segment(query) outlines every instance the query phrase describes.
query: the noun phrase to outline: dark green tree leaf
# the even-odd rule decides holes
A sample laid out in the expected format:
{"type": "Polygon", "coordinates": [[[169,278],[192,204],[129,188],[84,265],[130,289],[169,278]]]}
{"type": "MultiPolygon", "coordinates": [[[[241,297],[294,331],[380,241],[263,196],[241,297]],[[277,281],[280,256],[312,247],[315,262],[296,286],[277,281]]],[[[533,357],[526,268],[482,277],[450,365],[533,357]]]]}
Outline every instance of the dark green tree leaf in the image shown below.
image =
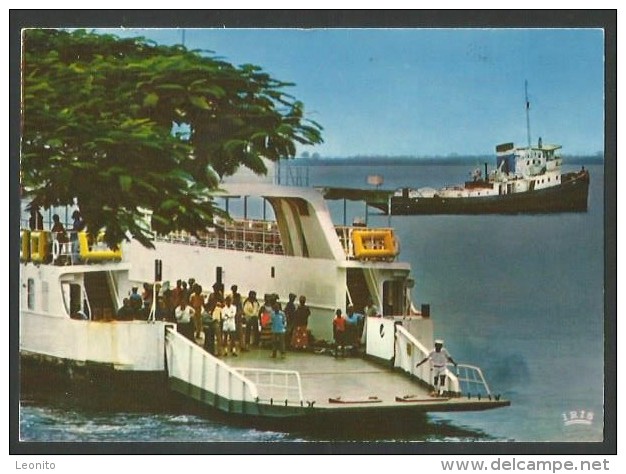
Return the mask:
{"type": "Polygon", "coordinates": [[[267,172],[261,158],[274,160],[296,156],[295,143],[310,145],[322,142],[320,125],[305,118],[304,105],[283,90],[292,84],[273,79],[257,65],[236,67],[204,51],[189,51],[181,46],[161,46],[142,38],[121,39],[111,35],[98,35],[82,30],[72,32],[29,28],[23,35],[23,110],[21,156],[22,185],[33,204],[44,207],[71,204],[76,197],[83,215],[91,231],[105,230],[107,243],[117,246],[129,233],[145,245],[151,246],[150,220],[154,231],[165,233],[178,229],[194,233],[206,229],[216,211],[211,196],[221,177],[233,173],[242,165],[258,173],[267,172]],[[187,133],[173,132],[174,123],[187,133]]]}

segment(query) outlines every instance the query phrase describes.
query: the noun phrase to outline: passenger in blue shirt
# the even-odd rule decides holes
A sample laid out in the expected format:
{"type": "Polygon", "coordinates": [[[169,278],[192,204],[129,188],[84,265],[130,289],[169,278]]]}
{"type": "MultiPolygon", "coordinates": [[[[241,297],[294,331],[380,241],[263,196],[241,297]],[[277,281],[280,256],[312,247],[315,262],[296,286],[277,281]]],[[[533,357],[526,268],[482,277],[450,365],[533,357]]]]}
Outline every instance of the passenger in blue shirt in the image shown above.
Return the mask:
{"type": "Polygon", "coordinates": [[[360,344],[361,335],[360,332],[362,331],[364,316],[361,314],[354,311],[354,305],[348,305],[346,313],[346,335],[347,345],[354,347],[358,347],[360,344]]]}
{"type": "Polygon", "coordinates": [[[138,294],[138,288],[137,286],[133,286],[130,294],[129,297],[130,304],[134,312],[138,315],[142,308],[143,302],[141,295],[138,294]]]}
{"type": "Polygon", "coordinates": [[[285,348],[286,318],[285,314],[282,311],[278,302],[273,303],[273,311],[271,317],[272,341],[272,348],[273,348],[271,357],[275,359],[278,350],[280,350],[282,359],[286,357],[285,348]]]}

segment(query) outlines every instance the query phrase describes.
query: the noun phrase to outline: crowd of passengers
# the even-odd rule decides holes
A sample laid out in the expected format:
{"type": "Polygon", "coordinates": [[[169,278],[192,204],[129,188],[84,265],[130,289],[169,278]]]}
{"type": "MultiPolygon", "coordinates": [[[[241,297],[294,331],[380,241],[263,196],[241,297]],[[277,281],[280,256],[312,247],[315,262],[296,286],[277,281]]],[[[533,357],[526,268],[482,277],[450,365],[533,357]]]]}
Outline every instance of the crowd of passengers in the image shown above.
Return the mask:
{"type": "MultiPolygon", "coordinates": [[[[311,313],[304,295],[289,294],[288,301],[283,307],[277,294],[265,294],[262,302],[257,299],[256,291],[250,290],[245,298],[240,292],[237,285],[232,285],[226,294],[222,283],[214,283],[211,292],[204,292],[202,286],[193,278],[186,280],[178,280],[172,289],[167,281],[161,285],[144,284],[141,293],[138,287],[133,287],[128,297],[124,298],[123,305],[117,312],[116,320],[148,319],[152,314],[155,319],[177,323],[177,331],[195,343],[200,344],[209,352],[219,357],[232,356],[236,357],[241,353],[263,345],[272,347],[271,357],[285,357],[287,349],[298,350],[311,349],[313,341],[308,322],[311,313]]],[[[364,316],[349,305],[344,316],[338,309],[332,323],[336,355],[345,355],[346,346],[354,350],[359,347],[363,331],[364,316]]],[[[366,315],[377,315],[376,307],[370,304],[364,311],[366,315]]]]}

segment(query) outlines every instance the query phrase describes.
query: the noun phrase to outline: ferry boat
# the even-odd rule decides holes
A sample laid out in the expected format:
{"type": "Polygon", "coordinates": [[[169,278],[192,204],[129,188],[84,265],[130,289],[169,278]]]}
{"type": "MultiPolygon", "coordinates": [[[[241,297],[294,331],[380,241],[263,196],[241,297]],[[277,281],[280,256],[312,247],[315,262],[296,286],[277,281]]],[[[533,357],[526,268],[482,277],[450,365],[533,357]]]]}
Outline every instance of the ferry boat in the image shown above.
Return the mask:
{"type": "Polygon", "coordinates": [[[485,163],[484,178],[479,170],[474,170],[473,179],[457,186],[448,186],[437,190],[430,188],[413,189],[404,187],[395,192],[389,201],[389,212],[393,215],[456,214],[508,214],[531,213],[587,212],[589,172],[583,168],[577,172],[562,173],[562,159],[559,155],[560,145],[546,145],[539,139],[538,146],[516,147],[512,142],[496,146],[497,168],[489,174],[485,163]]]}
{"type": "Polygon", "coordinates": [[[409,264],[399,261],[398,239],[393,229],[334,225],[322,194],[315,189],[261,184],[229,184],[220,195],[227,209],[237,202],[244,215],[237,219],[216,220],[201,237],[181,233],[154,237],[154,250],[132,241],[113,252],[96,237],[81,232],[65,241],[47,230],[21,230],[20,299],[20,372],[22,393],[57,391],[70,403],[83,398],[163,410],[176,400],[250,420],[272,419],[291,420],[344,416],[357,421],[368,415],[421,416],[427,412],[487,410],[511,404],[492,391],[479,367],[463,364],[448,370],[444,397],[432,397],[429,364],[415,366],[432,350],[435,331],[429,305],[415,306],[411,298],[412,279],[409,264]],[[285,358],[270,359],[267,348],[253,348],[237,357],[220,358],[206,351],[200,344],[181,335],[173,322],[158,319],[154,311],[144,320],[116,320],[116,312],[133,287],[149,281],[156,293],[157,286],[191,276],[208,288],[213,281],[263,293],[278,294],[284,304],[289,293],[306,295],[311,314],[308,327],[318,343],[304,351],[290,351],[285,358]],[[334,311],[351,303],[358,311],[370,300],[381,310],[365,319],[364,350],[351,357],[339,360],[329,355],[334,311]],[[263,206],[263,218],[251,218],[248,211],[256,198],[263,206]],[[266,206],[271,208],[273,219],[266,218],[266,206]]]}

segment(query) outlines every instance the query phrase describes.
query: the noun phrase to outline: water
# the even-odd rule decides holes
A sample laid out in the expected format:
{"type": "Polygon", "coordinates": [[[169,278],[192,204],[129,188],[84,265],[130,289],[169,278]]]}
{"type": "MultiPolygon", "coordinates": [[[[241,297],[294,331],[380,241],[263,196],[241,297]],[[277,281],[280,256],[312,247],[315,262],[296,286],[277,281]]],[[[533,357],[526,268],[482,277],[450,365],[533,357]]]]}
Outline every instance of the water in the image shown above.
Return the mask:
{"type": "MultiPolygon", "coordinates": [[[[306,427],[285,430],[232,424],[211,413],[124,413],[62,407],[53,403],[31,402],[22,407],[20,415],[20,438],[26,441],[174,441],[239,441],[250,442],[364,440],[409,441],[603,441],[604,293],[604,251],[603,166],[590,166],[591,179],[588,213],[521,216],[411,216],[390,218],[401,241],[401,259],[411,263],[416,284],[412,294],[417,305],[429,302],[437,336],[445,339],[448,350],[457,361],[481,366],[493,391],[511,400],[511,407],[486,412],[430,415],[423,422],[409,426],[383,423],[369,430],[346,426],[329,429],[306,427]],[[573,414],[588,420],[589,424],[566,424],[573,414]]],[[[438,186],[462,182],[467,175],[468,166],[423,166],[357,167],[310,167],[309,184],[365,188],[367,175],[383,174],[384,188],[438,186]]],[[[355,216],[366,217],[363,203],[348,203],[348,223],[355,216]]],[[[343,221],[343,201],[331,202],[331,211],[337,224],[343,221]]],[[[387,226],[389,218],[371,213],[367,217],[370,226],[387,226]]]]}

